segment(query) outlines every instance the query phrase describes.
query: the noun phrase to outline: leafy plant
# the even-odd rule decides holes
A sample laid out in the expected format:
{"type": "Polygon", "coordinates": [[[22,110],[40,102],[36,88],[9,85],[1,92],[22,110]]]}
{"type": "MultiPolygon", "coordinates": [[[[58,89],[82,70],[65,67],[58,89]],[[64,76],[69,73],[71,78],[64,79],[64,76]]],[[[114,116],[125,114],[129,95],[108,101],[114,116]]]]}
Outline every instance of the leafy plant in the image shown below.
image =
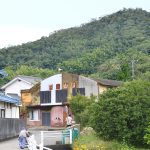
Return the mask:
{"type": "Polygon", "coordinates": [[[148,145],[150,145],[150,122],[148,126],[146,129],[146,135],[145,133],[144,138],[148,145]]]}
{"type": "Polygon", "coordinates": [[[147,125],[150,120],[150,98],[149,100],[150,94],[150,82],[147,82],[139,80],[135,80],[135,81],[130,82],[119,88],[115,89],[111,89],[101,96],[97,104],[97,105],[94,106],[93,110],[94,110],[92,115],[93,117],[92,121],[92,125],[95,130],[99,136],[101,136],[106,139],[115,139],[119,141],[124,141],[127,143],[135,145],[142,145],[146,144],[144,141],[143,137],[145,133],[145,129],[147,125]]]}

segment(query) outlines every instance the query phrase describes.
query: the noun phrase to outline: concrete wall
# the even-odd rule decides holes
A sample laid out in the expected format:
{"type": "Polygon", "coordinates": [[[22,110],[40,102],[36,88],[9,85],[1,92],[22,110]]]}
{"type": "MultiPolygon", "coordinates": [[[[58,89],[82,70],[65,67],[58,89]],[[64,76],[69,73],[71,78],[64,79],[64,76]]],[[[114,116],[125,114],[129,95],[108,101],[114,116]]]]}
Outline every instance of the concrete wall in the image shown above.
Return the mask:
{"type": "Polygon", "coordinates": [[[106,86],[100,85],[99,86],[99,94],[101,94],[106,91],[107,91],[108,88],[106,86]]]}
{"type": "Polygon", "coordinates": [[[14,119],[8,118],[10,119],[6,118],[0,118],[0,140],[3,140],[17,136],[18,136],[19,132],[21,131],[22,127],[25,127],[25,122],[23,120],[19,119],[14,119]]]}
{"type": "Polygon", "coordinates": [[[98,91],[98,87],[97,82],[89,78],[81,76],[79,76],[79,88],[85,88],[85,96],[90,97],[91,95],[98,96],[99,92],[98,91]]]}
{"type": "Polygon", "coordinates": [[[72,88],[78,88],[79,76],[74,74],[64,73],[62,75],[62,89],[68,89],[68,97],[69,99],[72,95],[72,88]]]}

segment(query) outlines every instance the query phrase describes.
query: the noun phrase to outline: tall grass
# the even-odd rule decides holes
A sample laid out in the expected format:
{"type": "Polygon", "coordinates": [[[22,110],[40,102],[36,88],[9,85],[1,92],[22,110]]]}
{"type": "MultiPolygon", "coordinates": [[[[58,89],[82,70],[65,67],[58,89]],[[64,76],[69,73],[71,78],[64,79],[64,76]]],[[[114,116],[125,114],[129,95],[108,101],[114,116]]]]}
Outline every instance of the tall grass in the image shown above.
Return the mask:
{"type": "Polygon", "coordinates": [[[86,134],[82,135],[74,142],[73,146],[73,150],[147,150],[145,149],[136,148],[134,147],[126,145],[128,144],[123,143],[119,143],[115,141],[105,141],[97,137],[94,132],[93,132],[86,134]]]}

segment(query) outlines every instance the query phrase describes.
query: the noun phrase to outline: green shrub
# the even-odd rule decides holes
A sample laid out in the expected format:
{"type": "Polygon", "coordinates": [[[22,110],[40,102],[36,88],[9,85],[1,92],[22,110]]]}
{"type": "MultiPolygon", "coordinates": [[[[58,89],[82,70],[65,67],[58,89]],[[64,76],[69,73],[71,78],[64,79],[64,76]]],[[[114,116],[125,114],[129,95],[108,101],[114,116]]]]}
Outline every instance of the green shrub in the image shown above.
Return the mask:
{"type": "Polygon", "coordinates": [[[90,117],[93,117],[90,114],[91,108],[90,110],[90,105],[91,107],[93,102],[94,104],[95,97],[92,97],[88,98],[82,95],[78,95],[73,97],[72,97],[69,102],[70,105],[69,105],[72,111],[75,116],[75,120],[78,124],[79,122],[81,127],[82,128],[88,125],[89,123],[90,117]]]}
{"type": "Polygon", "coordinates": [[[99,136],[101,136],[106,139],[115,139],[119,141],[124,141],[128,143],[129,144],[138,145],[142,145],[146,144],[144,140],[145,130],[150,120],[150,82],[147,82],[139,80],[135,81],[137,80],[127,83],[123,86],[119,88],[109,90],[101,96],[100,97],[98,102],[97,105],[94,105],[93,112],[92,116],[93,116],[92,122],[92,126],[99,136]]]}
{"type": "Polygon", "coordinates": [[[150,145],[150,123],[149,121],[149,125],[146,129],[146,133],[144,137],[144,138],[148,145],[150,145]]]}

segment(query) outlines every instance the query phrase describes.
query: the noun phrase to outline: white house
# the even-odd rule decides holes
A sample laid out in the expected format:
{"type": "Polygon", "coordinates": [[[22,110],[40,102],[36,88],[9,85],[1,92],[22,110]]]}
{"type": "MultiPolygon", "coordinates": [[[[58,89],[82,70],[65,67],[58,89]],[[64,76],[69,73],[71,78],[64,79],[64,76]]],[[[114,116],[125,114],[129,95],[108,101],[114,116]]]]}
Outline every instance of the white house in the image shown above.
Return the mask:
{"type": "Polygon", "coordinates": [[[21,95],[21,90],[28,89],[29,89],[37,83],[41,81],[41,79],[37,77],[27,76],[19,75],[12,80],[6,84],[1,87],[1,89],[5,94],[17,99],[20,99],[21,95]]]}

